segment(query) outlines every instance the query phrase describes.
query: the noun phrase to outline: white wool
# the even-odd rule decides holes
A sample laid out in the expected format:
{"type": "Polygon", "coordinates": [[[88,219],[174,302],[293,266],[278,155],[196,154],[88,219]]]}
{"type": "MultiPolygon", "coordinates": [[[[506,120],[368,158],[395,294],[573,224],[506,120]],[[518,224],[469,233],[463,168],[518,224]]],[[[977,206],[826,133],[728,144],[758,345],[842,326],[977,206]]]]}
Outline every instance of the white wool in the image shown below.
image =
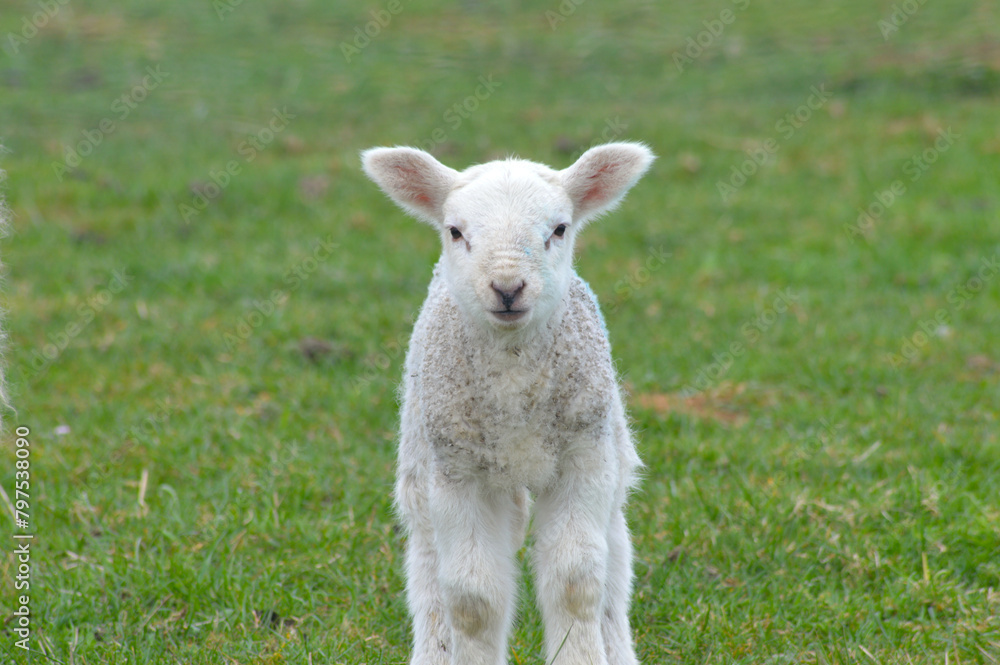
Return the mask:
{"type": "Polygon", "coordinates": [[[534,497],[536,534],[533,558],[539,604],[545,621],[548,662],[559,652],[560,663],[636,664],[627,618],[631,581],[631,549],[622,509],[639,462],[630,434],[603,321],[593,294],[572,268],[573,239],[586,222],[613,208],[650,165],[654,156],[641,144],[617,143],[593,148],[563,172],[523,160],[496,161],[457,172],[413,148],[377,148],[363,153],[364,170],[399,206],[439,229],[444,249],[412,336],[405,371],[396,501],[410,538],[407,549],[408,597],[414,620],[414,665],[493,665],[503,662],[516,596],[514,555],[524,539],[530,493],[534,497]]]}

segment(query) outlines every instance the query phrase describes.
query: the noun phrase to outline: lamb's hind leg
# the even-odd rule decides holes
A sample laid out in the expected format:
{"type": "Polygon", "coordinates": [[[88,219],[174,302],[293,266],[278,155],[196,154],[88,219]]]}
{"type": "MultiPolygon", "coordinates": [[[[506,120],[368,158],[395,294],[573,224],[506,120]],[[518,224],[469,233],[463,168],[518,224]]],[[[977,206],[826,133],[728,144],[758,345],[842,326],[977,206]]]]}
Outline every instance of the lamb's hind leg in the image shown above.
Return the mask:
{"type": "Polygon", "coordinates": [[[601,620],[601,627],[608,659],[608,665],[637,665],[628,618],[628,610],[632,588],[632,548],[626,523],[622,510],[618,508],[613,515],[608,530],[608,569],[604,613],[601,620]]]}

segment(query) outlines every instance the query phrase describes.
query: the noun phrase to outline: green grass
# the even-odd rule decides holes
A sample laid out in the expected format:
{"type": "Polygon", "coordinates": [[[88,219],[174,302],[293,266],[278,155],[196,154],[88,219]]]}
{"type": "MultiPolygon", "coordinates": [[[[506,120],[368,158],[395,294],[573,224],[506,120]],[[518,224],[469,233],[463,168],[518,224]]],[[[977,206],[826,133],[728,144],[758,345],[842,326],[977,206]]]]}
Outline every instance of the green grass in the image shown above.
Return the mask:
{"type": "MultiPolygon", "coordinates": [[[[1000,10],[990,2],[930,0],[885,40],[877,23],[893,14],[893,3],[714,3],[584,2],[552,30],[546,17],[559,3],[408,3],[348,64],[341,49],[384,3],[241,3],[220,19],[212,2],[64,4],[35,36],[0,57],[0,128],[13,233],[4,242],[10,392],[2,487],[14,499],[14,427],[31,429],[31,658],[15,646],[12,620],[0,636],[2,662],[125,663],[404,663],[409,642],[399,536],[390,507],[401,352],[438,252],[436,234],[396,210],[359,171],[358,151],[376,145],[432,143],[435,154],[456,168],[511,153],[562,167],[589,144],[610,137],[646,141],[661,157],[618,212],[587,229],[579,248],[579,269],[603,302],[647,472],[629,507],[638,572],[631,617],[643,663],[1000,663],[1000,273],[975,281],[981,262],[1000,255],[1000,10]],[[728,7],[736,18],[680,73],[673,58],[728,7]],[[770,138],[774,155],[725,200],[717,185],[770,138]],[[103,125],[116,123],[74,170],[56,175],[66,153],[103,125]],[[898,179],[906,190],[859,235],[856,218],[898,179]],[[779,123],[823,85],[830,95],[791,136],[779,123]],[[914,182],[911,164],[949,127],[958,136],[914,182]],[[500,85],[466,117],[445,114],[490,76],[500,85]],[[264,130],[278,109],[295,116],[270,137],[264,130]],[[218,193],[211,184],[231,161],[238,171],[218,193]],[[133,94],[151,66],[163,80],[133,94]],[[213,200],[184,221],[200,192],[213,200]],[[774,299],[788,288],[793,297],[779,312],[774,299]]],[[[510,663],[542,663],[540,622],[526,581],[510,663]]],[[[40,9],[34,2],[14,2],[0,14],[2,46],[40,9]]],[[[18,606],[17,560],[8,552],[3,560],[0,607],[7,618],[18,606]]]]}

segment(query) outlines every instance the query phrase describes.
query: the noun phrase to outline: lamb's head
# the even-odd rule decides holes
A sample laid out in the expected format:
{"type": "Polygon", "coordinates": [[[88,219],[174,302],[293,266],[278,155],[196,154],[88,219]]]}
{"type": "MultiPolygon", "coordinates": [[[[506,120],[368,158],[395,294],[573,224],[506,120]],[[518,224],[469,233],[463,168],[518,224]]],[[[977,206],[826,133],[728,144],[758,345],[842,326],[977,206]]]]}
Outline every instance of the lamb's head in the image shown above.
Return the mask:
{"type": "Polygon", "coordinates": [[[438,229],[443,243],[443,265],[446,282],[466,317],[492,330],[517,330],[546,322],[567,294],[572,274],[572,256],[575,237],[585,223],[615,207],[653,161],[653,155],[643,144],[614,142],[587,150],[574,165],[560,171],[529,161],[511,159],[474,166],[460,173],[443,165],[426,152],[411,148],[373,148],[362,154],[364,171],[402,208],[438,229]]]}

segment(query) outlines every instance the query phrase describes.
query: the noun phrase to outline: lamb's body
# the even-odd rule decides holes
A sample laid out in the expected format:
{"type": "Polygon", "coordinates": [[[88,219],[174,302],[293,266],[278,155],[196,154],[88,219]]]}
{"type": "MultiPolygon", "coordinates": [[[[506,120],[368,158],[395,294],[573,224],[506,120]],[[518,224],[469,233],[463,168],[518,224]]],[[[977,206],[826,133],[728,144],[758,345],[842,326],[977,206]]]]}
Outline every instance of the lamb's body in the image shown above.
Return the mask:
{"type": "Polygon", "coordinates": [[[365,169],[400,205],[441,229],[444,251],[413,333],[405,369],[396,502],[407,530],[407,591],[414,622],[414,665],[502,665],[516,598],[516,553],[524,541],[530,497],[534,496],[534,543],[532,558],[539,604],[545,622],[547,662],[568,665],[636,665],[627,618],[631,583],[631,548],[622,508],[639,462],[630,435],[603,320],[592,292],[572,269],[572,245],[577,230],[589,219],[613,206],[653,161],[648,149],[634,144],[613,144],[588,151],[574,166],[559,173],[532,161],[493,162],[459,173],[408,147],[365,152],[365,169]]]}
{"type": "Polygon", "coordinates": [[[572,445],[582,439],[590,446],[599,445],[604,472],[617,476],[623,493],[638,462],[626,424],[604,324],[589,287],[575,274],[565,303],[540,333],[510,346],[499,344],[464,320],[441,275],[439,265],[411,339],[404,380],[402,436],[399,473],[417,483],[427,459],[434,459],[434,471],[443,478],[474,477],[496,491],[514,492],[526,488],[535,493],[544,492],[558,477],[559,465],[574,459],[572,445]]]}

